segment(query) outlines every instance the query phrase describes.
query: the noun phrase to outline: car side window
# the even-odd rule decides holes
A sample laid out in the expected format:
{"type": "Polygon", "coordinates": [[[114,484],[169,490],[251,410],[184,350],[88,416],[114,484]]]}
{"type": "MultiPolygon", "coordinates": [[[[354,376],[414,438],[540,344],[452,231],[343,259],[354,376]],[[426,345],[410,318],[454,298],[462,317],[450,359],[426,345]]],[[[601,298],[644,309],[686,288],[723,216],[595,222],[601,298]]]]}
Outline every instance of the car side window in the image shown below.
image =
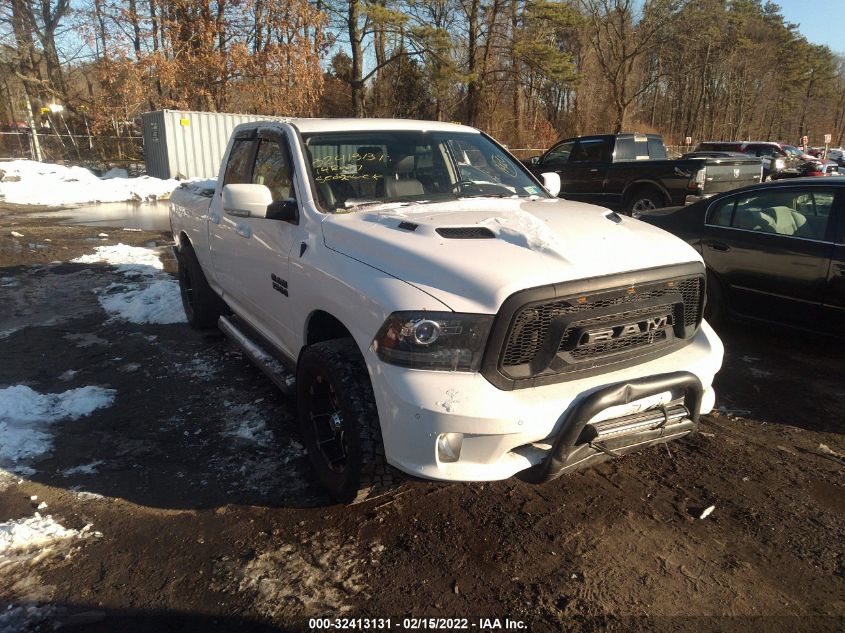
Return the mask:
{"type": "Polygon", "coordinates": [[[713,225],[718,226],[730,227],[732,224],[733,215],[736,203],[736,198],[728,198],[721,201],[710,211],[710,216],[708,222],[713,225]]]}
{"type": "Polygon", "coordinates": [[[708,222],[712,225],[807,239],[824,240],[827,232],[827,227],[835,191],[822,189],[811,191],[796,189],[778,189],[751,192],[721,201],[711,209],[708,222]]]}
{"type": "Polygon", "coordinates": [[[600,162],[604,161],[609,149],[609,145],[607,141],[602,139],[587,139],[579,141],[572,152],[570,159],[570,163],[589,162],[600,162]]]}
{"type": "Polygon", "coordinates": [[[229,156],[224,176],[224,185],[229,184],[242,184],[249,183],[249,164],[254,146],[254,140],[235,140],[229,156]]]}
{"type": "Polygon", "coordinates": [[[574,142],[565,142],[551,149],[545,156],[542,162],[542,165],[551,167],[564,165],[569,161],[570,155],[575,144],[574,142]]]}
{"type": "Polygon", "coordinates": [[[265,185],[270,189],[273,201],[287,200],[295,197],[292,181],[293,172],[286,144],[273,140],[262,139],[259,145],[252,174],[252,183],[265,185]]]}

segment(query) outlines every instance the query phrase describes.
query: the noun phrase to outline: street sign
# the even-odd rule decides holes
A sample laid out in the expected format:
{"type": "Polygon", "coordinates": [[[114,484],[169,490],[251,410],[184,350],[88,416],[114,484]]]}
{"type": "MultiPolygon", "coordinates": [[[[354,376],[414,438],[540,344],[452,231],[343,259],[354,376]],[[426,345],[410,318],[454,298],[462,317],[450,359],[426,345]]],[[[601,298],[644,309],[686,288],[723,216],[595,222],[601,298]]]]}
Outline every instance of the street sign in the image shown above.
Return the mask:
{"type": "Polygon", "coordinates": [[[688,136],[684,138],[684,144],[688,146],[692,144],[692,137],[688,136]]]}
{"type": "Polygon", "coordinates": [[[825,134],[824,137],[824,143],[827,145],[831,143],[832,139],[832,135],[830,134],[825,134]]]}

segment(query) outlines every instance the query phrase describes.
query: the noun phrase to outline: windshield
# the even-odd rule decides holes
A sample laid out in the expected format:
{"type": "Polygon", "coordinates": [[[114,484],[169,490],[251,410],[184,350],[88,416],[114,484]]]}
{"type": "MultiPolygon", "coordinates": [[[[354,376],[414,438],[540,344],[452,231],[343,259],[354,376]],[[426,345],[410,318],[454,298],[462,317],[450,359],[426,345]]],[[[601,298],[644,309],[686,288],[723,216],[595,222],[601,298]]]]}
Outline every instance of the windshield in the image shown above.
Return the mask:
{"type": "Polygon", "coordinates": [[[803,152],[797,148],[789,145],[785,145],[781,147],[785,152],[793,156],[798,157],[802,156],[803,152]]]}
{"type": "Polygon", "coordinates": [[[329,212],[385,202],[439,201],[469,197],[550,197],[521,165],[483,135],[470,133],[411,131],[334,132],[303,134],[307,158],[316,188],[315,196],[321,208],[329,212]]]}

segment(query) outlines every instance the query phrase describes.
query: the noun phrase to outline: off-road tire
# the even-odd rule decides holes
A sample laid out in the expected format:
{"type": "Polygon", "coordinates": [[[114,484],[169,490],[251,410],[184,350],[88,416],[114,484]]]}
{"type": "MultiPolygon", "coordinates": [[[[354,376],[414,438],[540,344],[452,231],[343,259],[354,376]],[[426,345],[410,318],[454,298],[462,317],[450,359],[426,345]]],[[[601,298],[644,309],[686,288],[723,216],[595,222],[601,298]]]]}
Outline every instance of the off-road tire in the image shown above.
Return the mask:
{"type": "Polygon", "coordinates": [[[178,249],[178,277],[183,307],[189,324],[192,328],[200,330],[216,327],[220,316],[229,312],[225,303],[211,288],[202,270],[195,253],[189,243],[178,249]]]}
{"type": "Polygon", "coordinates": [[[631,216],[636,212],[647,211],[663,207],[665,202],[661,193],[652,187],[638,189],[631,193],[625,206],[625,214],[631,216]]]}
{"type": "Polygon", "coordinates": [[[721,282],[708,269],[706,277],[706,292],[704,312],[704,318],[710,325],[715,326],[719,325],[724,320],[725,310],[725,302],[724,291],[721,282]]]}
{"type": "Polygon", "coordinates": [[[377,410],[368,372],[363,358],[355,342],[350,337],[312,344],[303,351],[297,369],[297,413],[302,439],[319,482],[334,500],[340,503],[353,504],[385,494],[399,483],[399,473],[386,463],[377,410]],[[315,422],[313,416],[320,418],[323,398],[334,398],[335,404],[329,406],[339,414],[346,459],[343,465],[332,468],[330,458],[317,443],[319,421],[315,422]],[[324,393],[328,389],[332,396],[324,393]]]}

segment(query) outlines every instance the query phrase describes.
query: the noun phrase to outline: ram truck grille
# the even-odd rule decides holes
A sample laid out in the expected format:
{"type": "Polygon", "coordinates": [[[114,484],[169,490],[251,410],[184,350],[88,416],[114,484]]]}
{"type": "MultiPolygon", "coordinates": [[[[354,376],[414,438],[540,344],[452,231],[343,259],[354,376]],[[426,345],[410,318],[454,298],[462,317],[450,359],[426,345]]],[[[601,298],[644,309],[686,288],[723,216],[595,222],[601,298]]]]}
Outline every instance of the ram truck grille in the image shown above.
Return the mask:
{"type": "Polygon", "coordinates": [[[570,292],[564,287],[565,296],[560,296],[563,285],[524,291],[508,300],[497,318],[499,337],[491,337],[499,349],[488,348],[483,370],[492,383],[505,388],[518,388],[573,379],[576,372],[610,370],[622,363],[647,354],[667,353],[691,339],[699,328],[702,319],[704,295],[704,275],[698,273],[581,292],[570,292]],[[514,307],[513,302],[520,294],[531,300],[514,307]],[[544,294],[558,295],[538,299],[544,294]]]}

